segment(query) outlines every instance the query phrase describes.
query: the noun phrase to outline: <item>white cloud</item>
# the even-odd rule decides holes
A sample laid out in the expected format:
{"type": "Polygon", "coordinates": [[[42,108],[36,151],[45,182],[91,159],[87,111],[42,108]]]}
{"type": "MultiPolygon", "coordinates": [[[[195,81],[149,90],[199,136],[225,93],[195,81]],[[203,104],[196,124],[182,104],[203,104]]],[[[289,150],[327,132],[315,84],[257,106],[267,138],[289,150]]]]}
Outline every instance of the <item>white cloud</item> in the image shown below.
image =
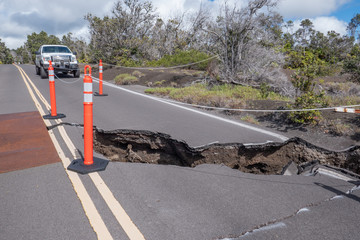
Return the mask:
{"type": "Polygon", "coordinates": [[[61,36],[69,32],[77,32],[82,31],[86,22],[83,18],[88,13],[92,13],[97,16],[101,17],[108,13],[116,0],[91,1],[85,0],[62,0],[61,3],[54,3],[53,1],[39,0],[26,1],[22,0],[14,0],[10,1],[0,0],[0,37],[7,47],[12,48],[20,47],[26,40],[27,35],[43,30],[50,34],[61,36]]]}
{"type": "MultiPolygon", "coordinates": [[[[341,35],[345,35],[347,32],[346,27],[347,29],[347,23],[338,19],[334,17],[318,17],[316,18],[309,18],[309,19],[313,24],[314,25],[314,29],[325,34],[326,35],[328,31],[334,31],[340,34],[341,35]]],[[[300,24],[302,20],[297,20],[295,21],[294,22],[294,31],[295,31],[300,28],[300,24]]]]}
{"type": "Polygon", "coordinates": [[[278,7],[278,10],[281,15],[286,18],[308,18],[327,15],[331,14],[333,12],[346,3],[350,2],[352,0],[280,0],[278,7]]]}
{"type": "MultiPolygon", "coordinates": [[[[75,36],[83,36],[88,32],[87,23],[83,18],[87,13],[91,13],[96,16],[101,17],[105,15],[111,15],[111,10],[117,0],[104,0],[100,1],[78,0],[63,0],[57,4],[53,1],[41,0],[33,0],[29,1],[19,0],[0,0],[0,37],[6,44],[10,48],[16,48],[22,45],[26,41],[26,36],[34,32],[39,32],[43,30],[50,34],[61,36],[69,32],[73,32],[75,36]]],[[[341,34],[345,34],[346,28],[342,22],[332,17],[318,17],[321,16],[327,16],[344,4],[352,0],[280,0],[279,11],[285,18],[299,19],[308,18],[312,18],[316,29],[323,32],[333,29],[341,34]]],[[[236,4],[238,8],[246,5],[249,0],[175,0],[171,1],[167,0],[150,0],[156,9],[161,18],[167,18],[175,16],[184,12],[190,13],[198,10],[201,4],[210,10],[210,14],[214,16],[218,15],[220,8],[224,6],[225,1],[230,5],[236,4]]]]}

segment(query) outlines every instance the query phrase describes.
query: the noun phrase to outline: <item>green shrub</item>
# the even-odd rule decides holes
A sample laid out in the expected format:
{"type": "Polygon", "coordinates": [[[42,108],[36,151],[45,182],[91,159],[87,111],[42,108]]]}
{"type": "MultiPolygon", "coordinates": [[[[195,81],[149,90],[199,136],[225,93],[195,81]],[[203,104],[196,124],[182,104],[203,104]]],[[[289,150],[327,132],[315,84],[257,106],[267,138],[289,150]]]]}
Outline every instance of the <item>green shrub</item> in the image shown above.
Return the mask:
{"type": "Polygon", "coordinates": [[[255,116],[249,115],[244,115],[246,116],[242,116],[240,119],[243,121],[245,121],[252,124],[259,125],[260,125],[259,121],[258,120],[253,117],[255,116]]]}
{"type": "MultiPolygon", "coordinates": [[[[160,59],[158,60],[148,62],[147,65],[151,67],[169,67],[173,66],[186,65],[186,64],[198,62],[209,58],[210,56],[203,52],[202,52],[195,50],[183,51],[185,50],[176,50],[174,54],[170,55],[166,55],[160,59]]],[[[188,67],[192,69],[202,70],[206,70],[209,61],[206,61],[201,63],[188,67]]]]}
{"type": "Polygon", "coordinates": [[[147,75],[137,70],[136,70],[131,74],[134,76],[138,77],[139,78],[147,75]]]}
{"type": "Polygon", "coordinates": [[[129,74],[120,74],[116,76],[114,80],[116,84],[121,85],[127,85],[132,84],[138,82],[138,78],[135,76],[133,76],[129,74]]]}
{"type": "Polygon", "coordinates": [[[163,80],[159,81],[156,81],[154,84],[154,86],[159,86],[163,85],[166,81],[167,80],[163,80]]]}
{"type": "MultiPolygon", "coordinates": [[[[313,94],[315,93],[311,91],[311,92],[304,93],[300,96],[296,98],[295,103],[291,106],[290,107],[294,109],[312,109],[325,106],[324,105],[324,97],[323,93],[317,94],[313,94]]],[[[304,124],[314,124],[318,123],[321,119],[322,117],[320,111],[314,110],[309,110],[307,111],[303,111],[291,112],[289,115],[291,121],[295,123],[304,124]]]]}

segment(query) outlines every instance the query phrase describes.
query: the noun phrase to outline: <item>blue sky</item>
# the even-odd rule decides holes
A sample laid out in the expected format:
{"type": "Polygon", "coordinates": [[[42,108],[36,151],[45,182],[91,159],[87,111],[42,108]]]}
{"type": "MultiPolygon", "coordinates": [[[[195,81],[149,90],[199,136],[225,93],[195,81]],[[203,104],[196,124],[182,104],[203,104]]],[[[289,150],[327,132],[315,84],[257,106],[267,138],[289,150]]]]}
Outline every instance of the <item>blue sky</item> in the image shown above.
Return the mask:
{"type": "Polygon", "coordinates": [[[350,2],[345,4],[338,9],[338,10],[333,13],[333,15],[339,19],[344,21],[348,23],[349,22],[350,22],[353,17],[358,13],[360,14],[360,0],[354,0],[350,2]]]}
{"type": "MultiPolygon", "coordinates": [[[[90,0],[63,0],[58,4],[52,1],[44,0],[33,0],[29,1],[19,0],[0,0],[0,37],[5,44],[11,49],[19,47],[26,41],[26,36],[34,32],[39,32],[43,30],[50,34],[53,34],[59,37],[72,31],[76,37],[88,37],[88,28],[84,16],[88,13],[101,17],[109,13],[116,0],[88,1],[90,0]],[[53,8],[49,3],[52,2],[53,8]]],[[[330,30],[334,30],[341,34],[346,34],[346,27],[348,23],[355,14],[360,12],[360,0],[279,0],[278,11],[286,21],[292,19],[295,23],[295,30],[300,24],[301,20],[308,18],[314,23],[315,29],[325,33],[330,30]]],[[[197,10],[202,2],[214,13],[218,13],[220,8],[224,4],[224,0],[147,0],[152,2],[161,17],[166,18],[179,14],[184,11],[189,12],[197,10]]],[[[230,4],[236,3],[239,7],[247,5],[248,0],[226,0],[230,4]]]]}

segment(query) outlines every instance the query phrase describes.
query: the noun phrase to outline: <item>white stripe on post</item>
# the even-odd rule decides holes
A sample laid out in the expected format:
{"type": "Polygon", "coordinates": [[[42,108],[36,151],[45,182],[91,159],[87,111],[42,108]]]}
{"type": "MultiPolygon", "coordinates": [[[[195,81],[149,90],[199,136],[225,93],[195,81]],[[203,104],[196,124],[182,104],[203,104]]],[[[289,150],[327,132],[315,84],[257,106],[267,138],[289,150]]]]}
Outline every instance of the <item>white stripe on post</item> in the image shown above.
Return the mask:
{"type": "Polygon", "coordinates": [[[54,70],[49,70],[49,81],[54,81],[54,70]]]}
{"type": "Polygon", "coordinates": [[[93,101],[93,95],[92,94],[84,93],[84,103],[92,103],[93,101]]]}
{"type": "Polygon", "coordinates": [[[93,90],[92,83],[84,83],[84,92],[92,92],[93,90]]]}

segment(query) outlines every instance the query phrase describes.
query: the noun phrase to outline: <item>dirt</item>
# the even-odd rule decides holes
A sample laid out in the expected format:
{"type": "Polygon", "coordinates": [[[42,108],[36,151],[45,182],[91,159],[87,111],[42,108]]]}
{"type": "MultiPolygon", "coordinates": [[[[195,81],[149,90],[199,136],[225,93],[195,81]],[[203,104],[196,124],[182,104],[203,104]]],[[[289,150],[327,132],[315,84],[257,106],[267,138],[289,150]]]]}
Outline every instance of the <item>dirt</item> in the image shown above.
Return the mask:
{"type": "MultiPolygon", "coordinates": [[[[176,87],[182,87],[190,85],[194,82],[199,81],[203,79],[205,74],[203,71],[192,70],[188,69],[162,69],[150,68],[146,69],[126,68],[104,65],[103,70],[103,79],[109,82],[115,83],[114,80],[117,75],[122,74],[129,74],[138,77],[138,81],[135,84],[148,87],[165,87],[169,86],[176,87]]],[[[95,66],[92,67],[94,75],[98,78],[98,68],[95,66]]]]}
{"type": "MultiPolygon", "coordinates": [[[[322,164],[327,164],[348,169],[359,174],[360,118],[360,114],[342,113],[336,113],[331,110],[322,112],[323,120],[317,125],[298,125],[288,122],[285,113],[257,113],[221,111],[209,110],[214,114],[239,121],[245,116],[249,116],[254,119],[257,127],[270,129],[291,139],[284,143],[271,143],[260,146],[245,146],[241,144],[216,144],[200,149],[192,149],[184,142],[178,141],[165,134],[143,131],[115,130],[111,132],[97,131],[95,149],[114,161],[142,162],[146,163],[169,164],[192,167],[204,163],[224,164],[232,168],[246,172],[266,174],[280,174],[284,166],[293,160],[300,168],[313,161],[317,161],[322,164]]],[[[148,87],[163,87],[167,86],[180,87],[186,86],[204,79],[204,73],[199,71],[179,69],[171,69],[163,70],[151,69],[141,70],[104,66],[104,80],[114,83],[113,79],[119,74],[124,73],[135,75],[141,73],[137,85],[148,87]]],[[[285,107],[287,102],[261,100],[247,103],[247,108],[256,109],[277,109],[285,107]]],[[[344,82],[347,76],[326,77],[324,81],[333,81],[344,82]]],[[[98,75],[96,65],[93,69],[94,76],[98,75]]]]}

